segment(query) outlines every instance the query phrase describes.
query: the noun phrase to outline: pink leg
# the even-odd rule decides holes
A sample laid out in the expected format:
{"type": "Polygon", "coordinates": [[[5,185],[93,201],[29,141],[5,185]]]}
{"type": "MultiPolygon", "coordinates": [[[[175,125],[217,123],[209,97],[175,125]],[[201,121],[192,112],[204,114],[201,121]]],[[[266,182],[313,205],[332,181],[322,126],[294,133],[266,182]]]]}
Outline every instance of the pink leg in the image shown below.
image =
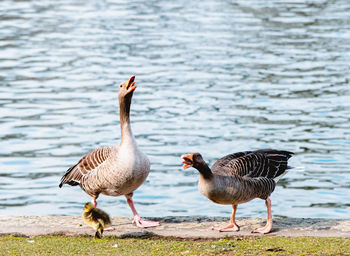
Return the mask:
{"type": "Polygon", "coordinates": [[[267,207],[267,222],[265,226],[263,227],[258,228],[251,232],[254,233],[259,233],[266,234],[270,232],[272,228],[272,221],[271,206],[271,202],[270,198],[267,198],[265,202],[267,207]]]}
{"type": "Polygon", "coordinates": [[[159,222],[152,221],[148,221],[141,219],[136,210],[134,206],[134,204],[132,198],[132,194],[130,195],[131,194],[127,195],[126,194],[127,202],[133,213],[134,217],[133,223],[135,223],[137,227],[145,228],[158,226],[160,225],[159,222]]]}
{"type": "Polygon", "coordinates": [[[96,199],[98,198],[92,197],[91,203],[93,204],[96,209],[97,203],[96,199]]]}
{"type": "Polygon", "coordinates": [[[221,232],[232,232],[232,231],[236,232],[240,230],[240,228],[235,221],[235,217],[237,209],[237,205],[233,205],[232,208],[232,214],[230,220],[230,224],[228,226],[221,228],[215,228],[215,230],[219,230],[221,232]]]}
{"type": "MultiPolygon", "coordinates": [[[[96,197],[92,197],[91,203],[93,204],[96,209],[97,203],[96,199],[98,199],[96,197]]],[[[115,229],[111,226],[109,227],[105,229],[103,230],[105,231],[112,231],[115,229]]]]}

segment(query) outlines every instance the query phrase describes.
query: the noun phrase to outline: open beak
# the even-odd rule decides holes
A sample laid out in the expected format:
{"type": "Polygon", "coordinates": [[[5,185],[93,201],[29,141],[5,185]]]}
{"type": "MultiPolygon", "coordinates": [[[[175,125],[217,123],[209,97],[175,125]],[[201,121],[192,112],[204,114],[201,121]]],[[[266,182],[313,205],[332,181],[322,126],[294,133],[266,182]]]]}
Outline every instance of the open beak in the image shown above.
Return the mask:
{"type": "Polygon", "coordinates": [[[185,165],[181,168],[183,168],[183,170],[187,169],[193,166],[193,153],[189,153],[191,154],[183,155],[180,157],[184,160],[183,161],[182,163],[185,165]]]}
{"type": "Polygon", "coordinates": [[[136,76],[132,76],[127,83],[127,88],[126,86],[127,91],[127,95],[128,94],[134,91],[137,87],[135,85],[135,81],[134,83],[135,77],[136,76]]]}

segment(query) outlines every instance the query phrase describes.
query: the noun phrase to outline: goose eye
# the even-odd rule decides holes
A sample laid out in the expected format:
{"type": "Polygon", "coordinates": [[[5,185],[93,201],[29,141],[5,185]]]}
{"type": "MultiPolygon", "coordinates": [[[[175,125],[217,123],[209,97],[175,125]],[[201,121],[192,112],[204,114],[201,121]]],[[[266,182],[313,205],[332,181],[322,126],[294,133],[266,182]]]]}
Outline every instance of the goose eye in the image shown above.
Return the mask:
{"type": "Polygon", "coordinates": [[[122,84],[120,84],[120,88],[122,88],[122,84]]]}

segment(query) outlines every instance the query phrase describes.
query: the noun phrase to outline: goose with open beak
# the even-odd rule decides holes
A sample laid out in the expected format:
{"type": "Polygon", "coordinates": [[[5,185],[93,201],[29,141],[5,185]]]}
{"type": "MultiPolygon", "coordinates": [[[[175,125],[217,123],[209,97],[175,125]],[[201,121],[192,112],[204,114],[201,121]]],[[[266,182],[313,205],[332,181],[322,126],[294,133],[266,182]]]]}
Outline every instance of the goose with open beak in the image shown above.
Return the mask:
{"type": "Polygon", "coordinates": [[[150,163],[146,155],[139,150],[135,139],[132,133],[130,122],[130,108],[133,94],[136,88],[134,80],[136,76],[132,76],[128,81],[120,84],[118,92],[121,133],[121,141],[119,145],[109,146],[98,148],[87,154],[74,165],[65,172],[58,187],[62,187],[64,183],[73,186],[79,185],[86,194],[91,195],[93,207],[97,205],[96,199],[102,194],[110,196],[117,196],[124,195],[130,208],[133,212],[134,218],[133,222],[139,227],[144,228],[158,226],[160,222],[149,221],[141,219],[135,208],[132,197],[135,190],[145,182],[150,170],[150,163]]]}
{"type": "Polygon", "coordinates": [[[267,211],[267,222],[265,226],[256,229],[252,232],[265,234],[271,232],[272,226],[271,201],[269,197],[274,190],[277,182],[290,168],[287,164],[288,159],[292,156],[292,152],[269,149],[260,149],[262,150],[241,152],[228,155],[220,159],[210,168],[199,153],[192,153],[182,156],[183,164],[183,170],[192,167],[198,170],[200,174],[198,186],[200,193],[216,204],[232,205],[232,213],[229,226],[217,229],[222,232],[227,231],[239,231],[240,229],[235,220],[236,211],[238,205],[249,201],[253,199],[258,198],[265,200],[267,211]]]}

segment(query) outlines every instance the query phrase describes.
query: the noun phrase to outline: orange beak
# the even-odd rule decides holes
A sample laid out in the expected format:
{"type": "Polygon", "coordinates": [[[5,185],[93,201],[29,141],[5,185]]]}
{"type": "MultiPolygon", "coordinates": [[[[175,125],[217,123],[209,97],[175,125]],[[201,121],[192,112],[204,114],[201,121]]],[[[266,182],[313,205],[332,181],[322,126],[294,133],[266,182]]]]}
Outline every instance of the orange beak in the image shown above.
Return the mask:
{"type": "Polygon", "coordinates": [[[133,85],[135,85],[134,79],[135,81],[135,76],[133,76],[128,80],[127,84],[126,89],[127,87],[127,94],[128,94],[134,91],[137,87],[133,85]]]}
{"type": "Polygon", "coordinates": [[[182,163],[184,164],[182,168],[183,168],[183,170],[187,169],[193,166],[193,153],[189,153],[191,154],[183,155],[180,157],[184,160],[183,161],[182,163]]]}

